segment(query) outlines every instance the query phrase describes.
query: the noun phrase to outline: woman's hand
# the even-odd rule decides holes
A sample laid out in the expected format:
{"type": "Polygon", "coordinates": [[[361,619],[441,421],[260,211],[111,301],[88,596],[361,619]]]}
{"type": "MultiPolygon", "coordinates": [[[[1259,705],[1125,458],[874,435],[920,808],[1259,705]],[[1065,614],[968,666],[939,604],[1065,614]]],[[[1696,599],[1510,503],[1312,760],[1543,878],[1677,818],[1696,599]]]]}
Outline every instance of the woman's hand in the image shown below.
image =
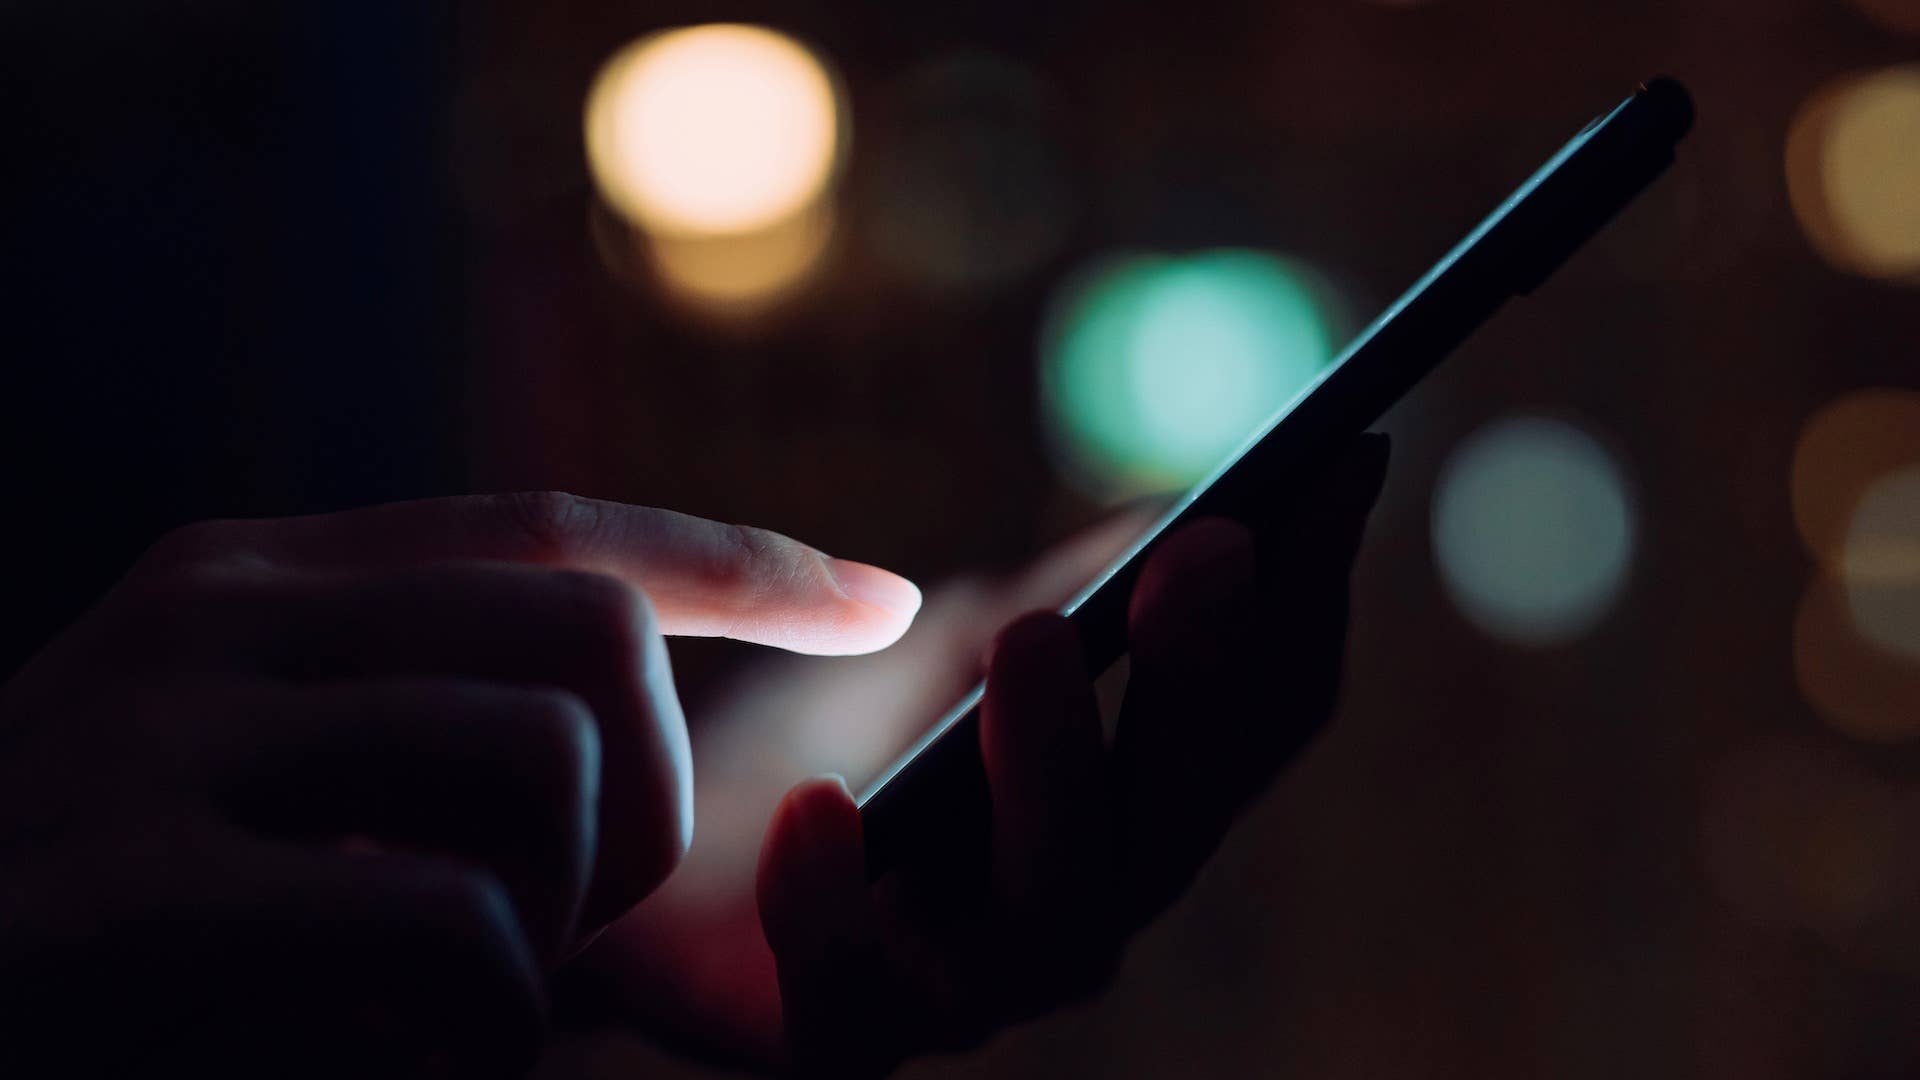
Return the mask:
{"type": "MultiPolygon", "coordinates": [[[[1386,466],[1385,438],[1365,438],[1287,518],[1248,528],[1221,519],[1194,524],[1161,544],[1140,579],[1130,609],[1130,674],[1109,745],[1071,625],[1053,613],[1014,618],[991,644],[980,736],[992,802],[989,866],[980,878],[924,865],[866,882],[859,814],[839,779],[802,782],[774,809],[758,862],[756,933],[752,856],[727,843],[747,830],[704,829],[687,866],[580,958],[581,997],[652,1034],[738,1061],[840,1075],[879,1075],[912,1054],[972,1045],[1002,1028],[1095,992],[1113,971],[1126,940],[1183,892],[1238,814],[1326,721],[1335,703],[1345,636],[1349,570],[1386,466]]],[[[766,722],[748,732],[705,732],[701,768],[733,779],[731,794],[707,785],[714,799],[766,807],[761,788],[784,768],[821,768],[821,756],[776,726],[782,721],[838,736],[894,745],[900,721],[873,722],[864,710],[889,706],[924,724],[972,681],[978,620],[1009,605],[1007,596],[968,603],[935,594],[924,624],[894,651],[856,662],[844,684],[806,686],[811,677],[761,692],[746,710],[766,722]],[[912,679],[895,664],[938,662],[912,679]]],[[[1012,595],[1016,610],[1064,597],[1060,573],[1047,572],[1012,595]]],[[[1106,560],[1085,555],[1117,546],[1095,542],[1065,560],[1083,575],[1106,560]]]]}
{"type": "Polygon", "coordinates": [[[920,603],[912,584],[876,568],[829,558],[785,537],[659,511],[540,493],[436,500],[291,520],[208,522],[172,535],[0,693],[0,1068],[47,1053],[70,1073],[177,1052],[237,1060],[255,1052],[262,1068],[412,1071],[433,1059],[470,1071],[513,1073],[530,1063],[542,1037],[546,971],[663,880],[689,844],[693,795],[687,732],[668,669],[662,634],[720,635],[821,654],[881,648],[902,634],[920,603]]]}

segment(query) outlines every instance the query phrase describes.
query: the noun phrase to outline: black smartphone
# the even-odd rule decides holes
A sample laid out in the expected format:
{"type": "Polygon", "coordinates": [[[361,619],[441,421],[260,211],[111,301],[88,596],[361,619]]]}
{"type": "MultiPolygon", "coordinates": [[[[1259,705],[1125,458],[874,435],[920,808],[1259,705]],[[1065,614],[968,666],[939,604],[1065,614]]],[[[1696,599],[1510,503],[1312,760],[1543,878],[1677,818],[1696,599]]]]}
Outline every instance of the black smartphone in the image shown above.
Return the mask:
{"type": "MultiPolygon", "coordinates": [[[[1188,521],[1211,514],[1246,520],[1269,517],[1273,506],[1377,419],[1511,296],[1529,293],[1672,162],[1675,145],[1692,125],[1692,101],[1678,82],[1661,76],[1643,83],[1635,93],[1589,123],[1355,339],[1325,370],[1238,452],[1178,501],[1115,562],[1062,608],[1079,632],[1089,672],[1103,672],[1124,654],[1126,605],[1140,569],[1159,538],[1188,521]]],[[[977,728],[984,685],[975,688],[858,795],[864,826],[868,872],[874,878],[911,859],[960,860],[984,847],[989,810],[977,728]]]]}

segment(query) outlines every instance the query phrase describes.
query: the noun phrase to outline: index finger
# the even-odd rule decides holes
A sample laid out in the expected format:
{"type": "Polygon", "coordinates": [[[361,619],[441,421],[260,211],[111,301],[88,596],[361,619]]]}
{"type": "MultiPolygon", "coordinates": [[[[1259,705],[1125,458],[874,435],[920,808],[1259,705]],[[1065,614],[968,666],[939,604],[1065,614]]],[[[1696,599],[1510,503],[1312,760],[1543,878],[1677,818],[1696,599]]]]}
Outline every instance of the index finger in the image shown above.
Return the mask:
{"type": "Polygon", "coordinates": [[[584,569],[619,577],[648,593],[666,635],[721,636],[809,653],[834,655],[870,652],[890,644],[902,635],[920,606],[920,591],[908,580],[871,565],[831,557],[778,533],[703,519],[667,510],[589,499],[554,491],[430,498],[331,514],[225,524],[241,543],[268,557],[316,567],[368,567],[450,560],[500,560],[584,569]]]}

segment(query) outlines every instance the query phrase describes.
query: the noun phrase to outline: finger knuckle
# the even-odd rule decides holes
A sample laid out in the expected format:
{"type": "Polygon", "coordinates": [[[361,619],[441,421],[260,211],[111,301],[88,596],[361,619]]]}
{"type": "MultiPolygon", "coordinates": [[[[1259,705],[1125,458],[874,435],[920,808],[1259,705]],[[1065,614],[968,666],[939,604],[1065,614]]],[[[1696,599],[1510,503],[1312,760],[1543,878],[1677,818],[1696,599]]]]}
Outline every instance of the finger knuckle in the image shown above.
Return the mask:
{"type": "Polygon", "coordinates": [[[813,550],[784,535],[748,526],[728,525],[724,534],[726,556],[710,568],[711,580],[705,583],[716,591],[731,597],[737,602],[746,603],[800,582],[803,577],[817,568],[818,560],[813,550]]]}
{"type": "Polygon", "coordinates": [[[204,520],[177,527],[162,535],[140,558],[137,569],[148,574],[160,574],[179,571],[185,568],[204,565],[236,556],[243,550],[240,523],[227,520],[204,520]]]}
{"type": "Polygon", "coordinates": [[[400,955],[384,958],[397,970],[416,969],[424,992],[457,1000],[463,1012],[485,1016],[485,1036],[501,1059],[501,1075],[516,1074],[531,1066],[541,1033],[542,1017],[527,940],[510,894],[500,877],[484,869],[447,863],[427,870],[408,884],[411,898],[408,923],[399,935],[386,939],[398,945],[400,955]]]}
{"type": "Polygon", "coordinates": [[[491,510],[501,521],[506,530],[518,536],[533,558],[542,561],[558,561],[579,550],[583,538],[592,534],[599,527],[600,507],[595,501],[562,491],[542,490],[491,496],[491,510]]]}
{"type": "Polygon", "coordinates": [[[556,577],[566,595],[568,615],[579,629],[588,655],[595,663],[611,668],[614,674],[631,674],[637,671],[649,639],[658,633],[657,618],[651,603],[644,593],[625,582],[611,576],[581,571],[559,571],[556,577]]]}
{"type": "Polygon", "coordinates": [[[602,741],[592,711],[584,700],[576,694],[565,690],[529,690],[521,719],[532,734],[535,752],[542,757],[543,767],[535,767],[554,781],[553,789],[577,792],[598,773],[602,741]]]}
{"type": "Polygon", "coordinates": [[[478,868],[448,864],[429,871],[421,889],[428,915],[458,938],[470,940],[488,940],[510,931],[515,924],[514,908],[508,890],[496,875],[478,868]]]}
{"type": "Polygon", "coordinates": [[[233,639],[236,629],[250,624],[277,599],[276,577],[245,559],[221,556],[191,557],[182,552],[165,555],[163,561],[142,564],[123,582],[106,614],[109,623],[136,633],[146,643],[143,655],[158,663],[211,643],[233,639]]]}

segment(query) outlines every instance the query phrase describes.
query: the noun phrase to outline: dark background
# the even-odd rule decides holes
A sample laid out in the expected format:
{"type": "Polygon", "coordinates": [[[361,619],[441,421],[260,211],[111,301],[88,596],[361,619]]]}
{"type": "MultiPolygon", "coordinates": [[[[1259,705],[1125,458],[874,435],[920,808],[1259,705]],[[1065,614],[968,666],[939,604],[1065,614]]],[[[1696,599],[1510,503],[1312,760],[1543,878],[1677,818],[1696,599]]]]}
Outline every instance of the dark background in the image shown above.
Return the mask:
{"type": "MultiPolygon", "coordinates": [[[[1396,460],[1359,569],[1351,689],[1340,723],[1242,827],[1192,898],[1142,940],[1106,998],[915,1074],[1883,1077],[1920,1067],[1920,964],[1909,947],[1920,759],[1896,737],[1860,743],[1823,724],[1794,679],[1794,619],[1818,569],[1796,536],[1787,480],[1800,427],[1823,404],[1864,386],[1914,387],[1920,313],[1912,284],[1849,274],[1821,260],[1790,210],[1782,149],[1795,110],[1834,78],[1920,57],[1920,36],[1895,32],[1841,0],[1297,3],[627,4],[577,1],[520,5],[10,4],[4,12],[6,327],[0,444],[7,482],[5,658],[16,664],[102,590],[163,528],[202,516],[308,511],[449,491],[553,487],[767,526],[929,582],[978,568],[1009,569],[1102,510],[1062,485],[1047,462],[1034,395],[1035,333],[1049,290],[1088,255],[1114,247],[1262,246],[1310,260],[1367,314],[1393,296],[1587,117],[1657,70],[1691,87],[1700,117],[1674,171],[1534,297],[1507,310],[1387,418],[1396,460]],[[877,153],[902,134],[901,88],[918,66],[967,49],[1041,72],[1076,219],[1061,247],[1032,272],[986,290],[930,290],[891,278],[852,235],[801,300],[749,326],[716,327],[606,272],[588,236],[596,201],[580,145],[580,105],[595,68],[619,45],[658,27],[717,20],[759,21],[805,37],[838,66],[856,133],[839,196],[856,210],[877,153]],[[1433,483],[1450,448],[1485,422],[1517,412],[1570,416],[1603,439],[1632,480],[1641,535],[1624,588],[1598,627],[1562,646],[1515,648],[1478,631],[1447,599],[1429,545],[1433,483]]],[[[754,657],[747,650],[693,642],[675,656],[693,702],[754,657]]],[[[613,1075],[654,1055],[627,1039],[603,1039],[567,1059],[613,1075]]]]}

